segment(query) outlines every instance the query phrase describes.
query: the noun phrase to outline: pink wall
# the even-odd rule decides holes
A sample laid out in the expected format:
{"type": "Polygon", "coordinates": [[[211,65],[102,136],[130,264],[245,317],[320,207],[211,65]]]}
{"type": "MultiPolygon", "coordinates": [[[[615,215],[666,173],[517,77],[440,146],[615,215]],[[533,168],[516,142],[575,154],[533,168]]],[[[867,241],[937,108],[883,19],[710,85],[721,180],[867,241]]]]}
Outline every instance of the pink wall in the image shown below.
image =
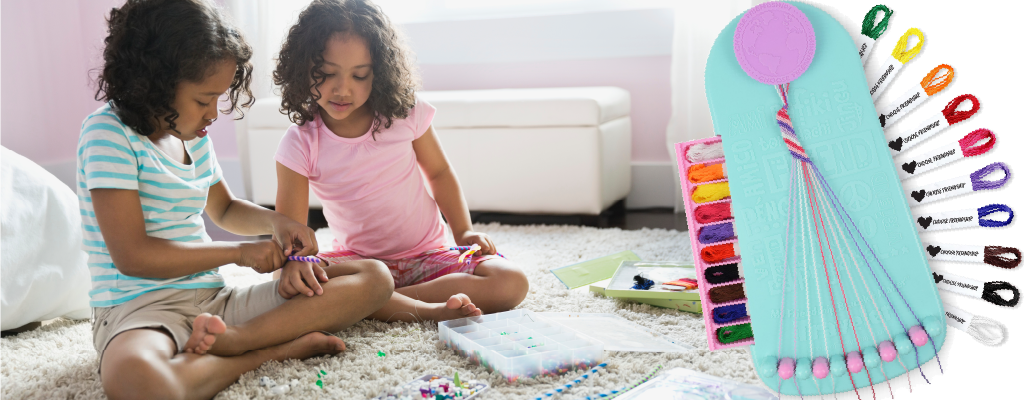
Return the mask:
{"type": "Polygon", "coordinates": [[[631,112],[633,143],[632,160],[643,162],[666,161],[670,159],[665,146],[665,131],[671,112],[671,89],[669,79],[671,56],[648,56],[576,60],[558,60],[516,63],[420,65],[424,90],[457,90],[514,88],[601,86],[616,86],[629,90],[631,97],[631,112]]]}
{"type": "MultiPolygon", "coordinates": [[[[56,1],[4,0],[1,14],[0,51],[0,77],[3,83],[0,93],[0,144],[44,166],[74,162],[81,123],[84,118],[101,104],[93,99],[95,85],[90,71],[100,66],[102,42],[106,34],[106,18],[110,9],[122,4],[124,0],[64,0],[56,1]]],[[[234,125],[226,115],[210,128],[220,158],[237,158],[234,125]]]]}

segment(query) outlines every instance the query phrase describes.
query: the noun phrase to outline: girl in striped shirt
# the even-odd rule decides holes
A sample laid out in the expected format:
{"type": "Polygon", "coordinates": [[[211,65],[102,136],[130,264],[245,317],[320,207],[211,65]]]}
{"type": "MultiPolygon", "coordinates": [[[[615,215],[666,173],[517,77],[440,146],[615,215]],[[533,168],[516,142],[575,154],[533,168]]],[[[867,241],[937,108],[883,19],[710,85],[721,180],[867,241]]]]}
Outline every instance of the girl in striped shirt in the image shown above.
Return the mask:
{"type": "Polygon", "coordinates": [[[131,0],[111,12],[96,97],[107,102],[83,122],[78,151],[78,190],[89,269],[92,277],[93,335],[104,389],[109,398],[209,398],[266,361],[337,353],[345,349],[342,339],[320,331],[339,332],[384,306],[394,290],[386,267],[380,262],[364,260],[340,264],[341,272],[323,284],[330,290],[323,296],[286,299],[278,294],[278,280],[249,287],[226,287],[217,267],[233,263],[267,274],[284,266],[286,254],[311,255],[319,251],[311,229],[282,215],[234,197],[223,179],[207,129],[218,116],[218,101],[226,94],[227,113],[251,105],[250,89],[252,51],[240,34],[205,0],[131,0]],[[245,242],[212,242],[205,230],[202,213],[223,229],[244,236],[272,235],[272,240],[245,242]]]}

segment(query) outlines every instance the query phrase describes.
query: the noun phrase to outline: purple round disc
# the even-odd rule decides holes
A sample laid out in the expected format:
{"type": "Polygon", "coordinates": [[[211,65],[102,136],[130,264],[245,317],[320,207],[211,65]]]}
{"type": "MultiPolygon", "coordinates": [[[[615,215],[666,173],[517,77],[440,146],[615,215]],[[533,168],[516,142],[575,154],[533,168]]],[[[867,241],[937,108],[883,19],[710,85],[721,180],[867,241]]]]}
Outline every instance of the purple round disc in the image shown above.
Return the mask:
{"type": "Polygon", "coordinates": [[[755,6],[744,14],[737,25],[734,37],[734,49],[736,57],[741,67],[749,76],[762,83],[776,85],[791,82],[804,73],[811,63],[815,50],[815,35],[809,20],[799,9],[790,4],[778,1],[774,1],[755,6]]]}

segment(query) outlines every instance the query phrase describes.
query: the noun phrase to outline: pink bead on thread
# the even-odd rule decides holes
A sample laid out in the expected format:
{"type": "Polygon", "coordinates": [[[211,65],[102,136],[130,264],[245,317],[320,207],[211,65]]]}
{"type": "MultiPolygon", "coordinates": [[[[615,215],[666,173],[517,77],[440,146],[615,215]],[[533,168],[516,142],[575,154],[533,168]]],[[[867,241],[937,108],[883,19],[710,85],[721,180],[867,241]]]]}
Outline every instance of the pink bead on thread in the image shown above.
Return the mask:
{"type": "Polygon", "coordinates": [[[923,327],[918,325],[910,328],[908,332],[911,340],[916,346],[920,347],[924,345],[928,342],[928,336],[923,327]]]}
{"type": "Polygon", "coordinates": [[[878,346],[879,354],[883,361],[887,362],[891,362],[896,359],[898,353],[896,349],[894,344],[890,341],[882,341],[878,346]]]}
{"type": "Polygon", "coordinates": [[[830,370],[828,360],[824,357],[817,357],[812,364],[812,372],[814,376],[818,379],[823,379],[828,376],[830,370]]]}
{"type": "Polygon", "coordinates": [[[780,359],[778,370],[778,374],[781,379],[785,380],[789,379],[794,376],[795,370],[795,363],[794,359],[787,357],[780,359]]]}
{"type": "Polygon", "coordinates": [[[863,369],[864,365],[861,354],[855,351],[852,351],[847,354],[846,361],[848,370],[852,373],[859,373],[863,369]]]}

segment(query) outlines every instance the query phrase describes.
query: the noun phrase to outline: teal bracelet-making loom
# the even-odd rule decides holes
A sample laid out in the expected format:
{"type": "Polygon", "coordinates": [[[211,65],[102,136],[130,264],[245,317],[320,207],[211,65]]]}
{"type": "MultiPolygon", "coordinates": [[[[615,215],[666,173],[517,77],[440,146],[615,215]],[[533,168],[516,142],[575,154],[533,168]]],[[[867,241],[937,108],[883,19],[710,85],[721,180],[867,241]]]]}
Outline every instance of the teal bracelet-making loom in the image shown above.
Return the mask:
{"type": "Polygon", "coordinates": [[[716,132],[722,138],[731,189],[735,231],[742,260],[747,306],[756,343],[749,347],[760,378],[771,388],[788,395],[810,395],[854,391],[910,373],[927,378],[919,367],[936,356],[947,334],[943,308],[920,242],[868,88],[861,60],[847,31],[826,12],[804,3],[771,2],[756,6],[727,25],[712,46],[705,73],[705,88],[716,132]]]}

